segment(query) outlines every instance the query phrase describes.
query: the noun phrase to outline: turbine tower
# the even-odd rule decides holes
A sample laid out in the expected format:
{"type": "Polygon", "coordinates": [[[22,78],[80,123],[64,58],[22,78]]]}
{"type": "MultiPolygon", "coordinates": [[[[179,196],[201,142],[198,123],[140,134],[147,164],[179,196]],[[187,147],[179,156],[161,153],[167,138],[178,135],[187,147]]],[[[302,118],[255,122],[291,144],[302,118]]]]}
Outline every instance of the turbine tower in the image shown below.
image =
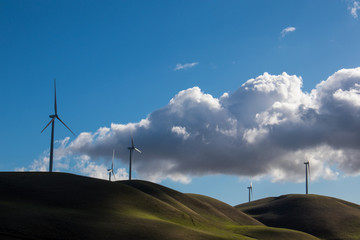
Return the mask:
{"type": "Polygon", "coordinates": [[[111,181],[111,175],[113,175],[115,182],[116,180],[113,168],[114,168],[114,154],[115,150],[113,148],[113,153],[112,164],[110,169],[108,169],[109,177],[109,181],[111,181]]]}
{"type": "Polygon", "coordinates": [[[51,137],[50,150],[50,155],[49,168],[49,172],[52,172],[53,164],[53,152],[54,134],[54,129],[55,119],[57,119],[72,133],[75,137],[75,135],[71,129],[61,120],[57,113],[57,109],[56,92],[56,79],[54,79],[54,89],[55,95],[54,93],[55,98],[54,103],[54,108],[55,114],[48,116],[52,119],[50,121],[41,132],[42,133],[51,123],[52,125],[51,137]]]}
{"type": "Polygon", "coordinates": [[[310,179],[310,166],[309,161],[305,162],[304,161],[305,166],[305,170],[306,186],[306,194],[308,194],[308,184],[309,180],[308,182],[308,176],[310,179]]]}
{"type": "Polygon", "coordinates": [[[250,203],[252,196],[253,198],[253,194],[252,181],[249,187],[246,188],[249,190],[249,201],[250,203]]]}
{"type": "Polygon", "coordinates": [[[132,155],[134,150],[140,153],[142,152],[137,148],[135,147],[133,137],[131,134],[131,147],[128,147],[128,148],[130,151],[129,167],[129,180],[131,180],[132,166],[132,155]]]}

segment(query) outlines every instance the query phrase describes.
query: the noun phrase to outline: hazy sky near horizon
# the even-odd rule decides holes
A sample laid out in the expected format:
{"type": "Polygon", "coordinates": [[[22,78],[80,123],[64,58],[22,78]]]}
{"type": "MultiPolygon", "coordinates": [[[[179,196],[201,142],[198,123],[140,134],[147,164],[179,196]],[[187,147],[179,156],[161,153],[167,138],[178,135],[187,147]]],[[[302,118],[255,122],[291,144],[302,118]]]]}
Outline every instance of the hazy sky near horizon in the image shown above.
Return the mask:
{"type": "Polygon", "coordinates": [[[76,133],[76,138],[57,121],[55,125],[55,157],[54,170],[107,179],[113,148],[116,155],[115,167],[118,180],[128,176],[128,148],[131,132],[142,153],[134,156],[134,177],[158,182],[181,191],[205,194],[235,205],[247,200],[247,186],[253,181],[255,198],[304,192],[304,161],[310,160],[312,179],[309,192],[333,196],[360,203],[360,195],[350,188],[360,183],[360,57],[360,1],[349,0],[287,1],[101,1],[16,1],[0,0],[0,106],[1,112],[0,171],[47,171],[51,128],[40,134],[53,113],[54,96],[53,79],[57,79],[58,116],[76,133]]]}

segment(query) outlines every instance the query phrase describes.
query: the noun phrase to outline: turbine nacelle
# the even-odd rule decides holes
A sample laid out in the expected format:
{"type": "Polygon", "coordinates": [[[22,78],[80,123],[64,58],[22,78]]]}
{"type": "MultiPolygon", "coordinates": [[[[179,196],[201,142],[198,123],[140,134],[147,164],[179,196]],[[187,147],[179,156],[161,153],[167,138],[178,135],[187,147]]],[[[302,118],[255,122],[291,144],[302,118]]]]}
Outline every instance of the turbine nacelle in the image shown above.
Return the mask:
{"type": "Polygon", "coordinates": [[[141,150],[137,149],[139,148],[133,147],[128,147],[128,150],[134,150],[140,153],[141,153],[141,150]]]}

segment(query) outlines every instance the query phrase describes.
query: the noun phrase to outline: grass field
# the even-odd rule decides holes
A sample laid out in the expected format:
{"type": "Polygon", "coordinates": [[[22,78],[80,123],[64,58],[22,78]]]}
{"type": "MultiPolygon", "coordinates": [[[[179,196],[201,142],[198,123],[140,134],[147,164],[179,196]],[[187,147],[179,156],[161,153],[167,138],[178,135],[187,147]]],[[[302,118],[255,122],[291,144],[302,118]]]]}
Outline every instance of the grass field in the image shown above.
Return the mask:
{"type": "Polygon", "coordinates": [[[309,194],[311,195],[286,195],[274,198],[267,198],[236,206],[239,209],[253,217],[268,226],[293,229],[309,233],[322,239],[335,240],[335,239],[348,240],[353,240],[360,239],[360,206],[343,200],[322,196],[309,194]]]}
{"type": "Polygon", "coordinates": [[[184,194],[157,184],[143,181],[124,181],[112,182],[64,173],[19,173],[9,172],[0,174],[0,238],[12,240],[19,239],[138,239],[182,239],[206,240],[239,239],[249,240],[254,239],[305,239],[318,239],[308,234],[292,230],[266,227],[261,223],[238,209],[219,201],[206,196],[191,194],[184,194]]]}

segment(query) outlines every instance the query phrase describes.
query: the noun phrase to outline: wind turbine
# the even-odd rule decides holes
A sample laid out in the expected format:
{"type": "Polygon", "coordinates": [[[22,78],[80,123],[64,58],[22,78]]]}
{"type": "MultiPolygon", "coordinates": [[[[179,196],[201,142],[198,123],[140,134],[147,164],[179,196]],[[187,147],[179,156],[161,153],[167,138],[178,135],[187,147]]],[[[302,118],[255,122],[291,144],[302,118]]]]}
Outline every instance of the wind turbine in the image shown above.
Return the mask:
{"type": "Polygon", "coordinates": [[[113,153],[112,164],[110,169],[108,169],[109,177],[109,181],[111,181],[111,173],[113,175],[115,182],[116,180],[115,175],[113,170],[114,164],[114,154],[115,150],[113,148],[113,153]]]}
{"type": "Polygon", "coordinates": [[[49,172],[52,172],[53,164],[53,152],[54,134],[54,129],[55,119],[57,119],[72,133],[75,137],[75,135],[71,129],[61,120],[57,113],[57,109],[56,92],[56,79],[54,79],[54,93],[55,91],[54,97],[55,95],[54,108],[55,114],[48,116],[52,119],[50,121],[41,132],[42,133],[51,123],[52,125],[51,137],[50,150],[50,155],[49,168],[49,172]]]}
{"type": "Polygon", "coordinates": [[[309,161],[305,162],[304,161],[305,166],[305,170],[306,186],[306,194],[308,194],[308,174],[310,179],[311,178],[310,173],[310,166],[309,161]]]}
{"type": "Polygon", "coordinates": [[[137,148],[135,147],[133,137],[131,134],[131,147],[128,147],[128,148],[130,151],[129,169],[129,180],[131,180],[132,166],[132,154],[134,150],[140,153],[142,152],[137,148]]]}
{"type": "Polygon", "coordinates": [[[252,196],[253,198],[253,194],[252,181],[249,187],[246,188],[249,190],[249,201],[250,203],[252,196]]]}

